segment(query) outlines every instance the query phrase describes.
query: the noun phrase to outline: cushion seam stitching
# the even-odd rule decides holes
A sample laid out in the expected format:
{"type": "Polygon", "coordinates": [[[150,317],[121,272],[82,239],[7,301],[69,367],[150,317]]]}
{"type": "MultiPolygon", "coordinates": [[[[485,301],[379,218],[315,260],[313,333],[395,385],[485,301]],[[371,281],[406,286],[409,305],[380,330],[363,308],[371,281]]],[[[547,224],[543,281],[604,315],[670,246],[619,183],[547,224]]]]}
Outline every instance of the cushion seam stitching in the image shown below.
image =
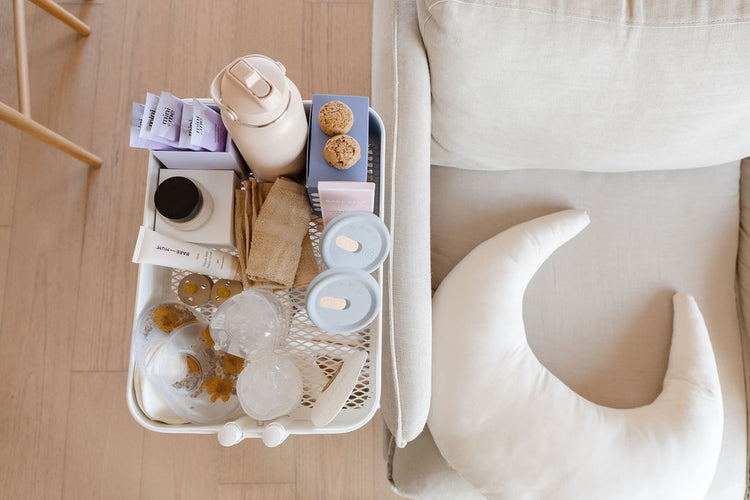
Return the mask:
{"type": "Polygon", "coordinates": [[[711,21],[671,22],[654,23],[654,24],[647,23],[623,22],[608,18],[599,16],[593,16],[579,15],[567,13],[550,9],[536,9],[503,5],[495,5],[487,1],[447,0],[439,0],[428,7],[428,16],[423,24],[423,29],[429,20],[433,18],[432,9],[442,4],[451,2],[463,4],[471,6],[477,6],[549,15],[560,15],[567,18],[583,20],[633,28],[638,28],[669,29],[703,27],[718,26],[736,24],[745,24],[750,23],[750,18],[719,19],[711,21]]]}
{"type": "MultiPolygon", "coordinates": [[[[390,185],[391,192],[389,208],[389,222],[393,226],[396,199],[394,182],[395,177],[397,150],[398,141],[397,136],[398,132],[399,90],[398,36],[399,32],[398,21],[399,2],[395,1],[392,18],[393,28],[393,38],[394,42],[393,49],[394,79],[394,96],[393,103],[394,109],[393,132],[393,140],[391,160],[390,185]]],[[[395,326],[393,310],[393,265],[394,256],[392,255],[388,260],[389,278],[389,295],[388,299],[389,307],[389,331],[391,366],[396,403],[397,425],[395,438],[397,446],[403,439],[403,413],[395,352],[395,326]]]]}

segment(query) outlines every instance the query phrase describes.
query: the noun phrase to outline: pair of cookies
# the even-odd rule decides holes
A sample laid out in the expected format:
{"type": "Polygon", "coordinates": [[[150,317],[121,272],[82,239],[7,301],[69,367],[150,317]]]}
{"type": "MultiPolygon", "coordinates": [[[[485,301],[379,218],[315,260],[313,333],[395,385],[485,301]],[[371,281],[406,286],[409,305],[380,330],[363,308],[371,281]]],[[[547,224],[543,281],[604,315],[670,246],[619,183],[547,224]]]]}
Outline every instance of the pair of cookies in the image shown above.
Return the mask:
{"type": "Polygon", "coordinates": [[[333,100],[322,106],[318,114],[318,123],[322,131],[326,134],[332,136],[325,144],[323,154],[327,163],[335,168],[343,170],[352,167],[361,158],[360,147],[358,141],[347,134],[352,128],[354,121],[353,113],[345,103],[333,100]]]}

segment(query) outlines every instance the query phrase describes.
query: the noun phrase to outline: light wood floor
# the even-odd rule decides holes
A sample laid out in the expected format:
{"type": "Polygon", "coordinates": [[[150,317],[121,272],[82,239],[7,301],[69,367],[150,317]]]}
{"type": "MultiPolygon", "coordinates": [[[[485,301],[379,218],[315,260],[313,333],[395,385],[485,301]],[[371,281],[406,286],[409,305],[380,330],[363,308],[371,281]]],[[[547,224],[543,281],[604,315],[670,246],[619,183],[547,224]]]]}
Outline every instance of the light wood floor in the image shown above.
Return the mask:
{"type": "MultiPolygon", "coordinates": [[[[127,147],[131,101],[143,101],[146,92],[170,91],[179,96],[207,96],[210,80],[226,62],[241,54],[262,53],[281,60],[306,99],[314,93],[370,94],[371,1],[237,0],[101,0],[63,5],[92,25],[92,35],[85,39],[27,2],[33,117],[101,156],[105,164],[98,172],[0,122],[0,385],[3,391],[0,400],[0,499],[159,499],[182,498],[259,499],[395,499],[386,482],[379,415],[365,428],[344,436],[291,438],[278,449],[267,449],[254,439],[230,449],[221,448],[213,436],[171,436],[145,431],[131,419],[125,404],[125,388],[136,282],[136,266],[130,262],[142,211],[147,153],[127,147]]],[[[2,41],[0,53],[0,100],[16,106],[12,11],[8,0],[0,14],[2,41]]]]}

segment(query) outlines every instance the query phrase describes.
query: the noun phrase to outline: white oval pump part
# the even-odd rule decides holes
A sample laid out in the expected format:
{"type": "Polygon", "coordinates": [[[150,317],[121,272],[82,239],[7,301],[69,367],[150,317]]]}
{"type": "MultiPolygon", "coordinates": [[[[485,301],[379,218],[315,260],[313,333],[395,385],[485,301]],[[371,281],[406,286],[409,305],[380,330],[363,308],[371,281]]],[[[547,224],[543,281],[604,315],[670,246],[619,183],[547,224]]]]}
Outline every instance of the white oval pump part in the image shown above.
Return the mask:
{"type": "Polygon", "coordinates": [[[317,427],[323,427],[332,421],[339,413],[357,384],[358,377],[365,364],[368,355],[367,351],[357,351],[344,359],[337,372],[322,390],[311,412],[311,422],[317,427]]]}

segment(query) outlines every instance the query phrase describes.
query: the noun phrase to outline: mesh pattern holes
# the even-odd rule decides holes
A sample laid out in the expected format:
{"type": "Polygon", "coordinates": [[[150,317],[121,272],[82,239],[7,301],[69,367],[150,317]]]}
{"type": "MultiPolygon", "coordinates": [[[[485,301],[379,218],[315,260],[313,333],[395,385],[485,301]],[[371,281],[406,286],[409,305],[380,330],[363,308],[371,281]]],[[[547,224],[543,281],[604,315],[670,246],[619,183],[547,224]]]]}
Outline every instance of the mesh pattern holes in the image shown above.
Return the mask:
{"type": "MultiPolygon", "coordinates": [[[[276,352],[293,360],[302,373],[304,391],[300,406],[310,408],[314,406],[317,395],[336,372],[344,359],[355,351],[364,350],[371,354],[371,347],[377,339],[373,339],[374,329],[371,325],[361,330],[346,335],[334,334],[320,330],[309,318],[305,309],[305,289],[294,290],[288,289],[274,292],[291,313],[290,329],[282,347],[276,352]]],[[[356,385],[342,410],[362,408],[371,396],[371,366],[372,360],[370,354],[361,372],[356,385]]],[[[320,236],[323,228],[322,218],[313,214],[310,224],[309,231],[317,261],[321,270],[325,269],[319,249],[320,236]]],[[[179,283],[190,272],[174,269],[171,276],[171,289],[176,301],[179,283]]],[[[217,309],[212,303],[208,303],[194,308],[210,321],[217,309]]]]}

